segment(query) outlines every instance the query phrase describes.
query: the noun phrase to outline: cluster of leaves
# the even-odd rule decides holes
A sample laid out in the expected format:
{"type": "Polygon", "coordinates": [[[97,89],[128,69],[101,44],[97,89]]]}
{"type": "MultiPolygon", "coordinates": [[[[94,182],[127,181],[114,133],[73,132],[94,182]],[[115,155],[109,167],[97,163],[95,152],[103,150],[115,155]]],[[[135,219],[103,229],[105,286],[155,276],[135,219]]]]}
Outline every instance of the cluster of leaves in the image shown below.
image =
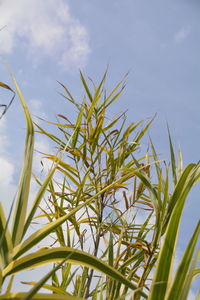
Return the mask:
{"type": "MultiPolygon", "coordinates": [[[[2,233],[0,242],[1,256],[1,270],[0,276],[1,286],[5,285],[5,279],[10,276],[10,281],[1,299],[128,299],[171,300],[176,298],[180,300],[186,299],[193,279],[200,272],[196,267],[200,251],[194,253],[200,230],[200,224],[198,223],[183,256],[176,273],[172,276],[174,257],[181,218],[187,196],[200,177],[200,164],[190,164],[183,169],[180,151],[176,161],[171,139],[169,134],[171,157],[170,167],[159,161],[153,144],[150,140],[151,152],[142,157],[137,158],[141,140],[147,131],[153,120],[142,127],[143,121],[126,126],[125,114],[117,115],[109,120],[106,113],[109,107],[118,99],[124,88],[124,80],[118,83],[108,96],[105,91],[106,72],[98,86],[93,83],[92,91],[81,72],[81,80],[86,94],[81,104],[77,102],[66,87],[61,84],[65,92],[62,96],[75,107],[77,114],[75,121],[62,114],[58,115],[57,123],[47,121],[59,130],[58,134],[50,133],[40,126],[36,124],[37,132],[46,136],[54,142],[57,148],[57,154],[43,153],[44,157],[52,162],[52,166],[43,183],[35,176],[39,189],[29,212],[27,211],[32,165],[34,141],[34,128],[32,120],[20,90],[14,78],[13,80],[26,117],[27,127],[24,160],[15,201],[15,210],[6,221],[2,205],[0,209],[0,229],[2,233]],[[13,277],[15,273],[52,262],[54,268],[38,282],[30,282],[33,286],[28,293],[11,293],[13,277]],[[40,242],[51,234],[55,242],[50,246],[28,254],[40,242]],[[48,223],[27,237],[31,223],[45,218],[48,223]],[[52,177],[56,170],[62,175],[62,181],[52,177]],[[37,292],[42,287],[54,293],[43,294],[37,292]],[[9,228],[9,218],[13,221],[12,231],[9,228]],[[145,217],[143,222],[139,222],[141,214],[145,217]],[[170,186],[172,172],[173,187],[170,186]],[[45,284],[50,278],[52,284],[45,284]]],[[[7,85],[0,83],[1,87],[10,89],[7,85]]]]}

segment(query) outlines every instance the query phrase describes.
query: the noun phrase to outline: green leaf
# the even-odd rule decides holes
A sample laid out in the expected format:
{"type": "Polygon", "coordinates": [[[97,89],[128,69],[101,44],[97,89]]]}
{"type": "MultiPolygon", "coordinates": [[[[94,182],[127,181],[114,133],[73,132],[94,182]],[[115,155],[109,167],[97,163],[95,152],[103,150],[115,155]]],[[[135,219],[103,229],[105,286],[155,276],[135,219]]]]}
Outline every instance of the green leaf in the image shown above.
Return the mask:
{"type": "Polygon", "coordinates": [[[157,161],[155,164],[156,168],[157,175],[158,179],[161,175],[162,177],[162,169],[160,163],[158,162],[158,156],[156,152],[155,148],[151,139],[150,137],[150,142],[153,155],[155,161],[157,161]]]}
{"type": "Polygon", "coordinates": [[[44,194],[45,194],[47,188],[55,171],[57,167],[57,164],[48,174],[44,182],[41,186],[33,202],[32,207],[29,213],[24,226],[23,236],[24,236],[30,225],[32,221],[36,211],[37,210],[40,203],[44,194]]]}
{"type": "Polygon", "coordinates": [[[183,160],[181,150],[179,145],[178,154],[178,171],[177,169],[178,175],[178,179],[181,175],[183,170],[183,160]]]}
{"type": "MultiPolygon", "coordinates": [[[[64,295],[70,296],[70,294],[63,289],[59,287],[53,286],[48,284],[44,284],[42,287],[42,288],[52,292],[55,294],[64,295]]],[[[38,283],[33,281],[31,282],[27,282],[21,281],[22,284],[31,285],[35,286],[38,283]]]]}
{"type": "Polygon", "coordinates": [[[14,77],[12,76],[13,81],[15,85],[21,104],[23,108],[26,121],[27,125],[26,138],[23,165],[21,170],[19,182],[16,199],[16,206],[14,215],[13,220],[13,224],[12,239],[15,247],[21,240],[23,235],[24,227],[25,220],[29,194],[30,184],[32,169],[33,152],[34,146],[34,128],[32,120],[25,101],[22,94],[20,89],[14,77]]]}
{"type": "Polygon", "coordinates": [[[108,262],[110,266],[113,266],[114,262],[114,256],[113,241],[113,235],[111,230],[110,232],[109,244],[108,255],[109,257],[108,262]]]}
{"type": "MultiPolygon", "coordinates": [[[[59,261],[65,259],[71,263],[80,265],[80,264],[99,271],[120,282],[133,290],[138,287],[128,280],[119,272],[112,267],[103,262],[95,257],[89,254],[79,250],[75,250],[71,248],[67,247],[58,247],[60,248],[46,249],[42,249],[34,253],[27,255],[12,262],[4,269],[2,273],[4,277],[26,269],[29,269],[34,267],[43,265],[49,263],[59,261]]],[[[145,294],[141,292],[141,295],[146,296],[145,294]]]]}
{"type": "Polygon", "coordinates": [[[62,84],[62,83],[58,81],[58,82],[64,89],[68,96],[69,97],[67,97],[61,93],[59,93],[59,94],[68,100],[75,105],[78,109],[79,111],[80,109],[80,105],[77,103],[76,102],[69,91],[66,87],[66,86],[62,84]]]}
{"type": "MultiPolygon", "coordinates": [[[[76,297],[74,296],[62,295],[52,294],[38,293],[38,294],[33,296],[31,299],[36,300],[83,300],[83,298],[76,297]]],[[[25,293],[17,293],[5,294],[0,296],[0,299],[4,300],[5,299],[22,300],[26,297],[27,293],[23,292],[25,293]]]]}
{"type": "Polygon", "coordinates": [[[179,295],[179,296],[178,300],[187,300],[193,278],[193,273],[196,266],[199,263],[200,259],[200,246],[197,250],[192,263],[189,272],[187,274],[186,278],[184,282],[184,284],[179,295]]]}
{"type": "Polygon", "coordinates": [[[78,138],[80,130],[80,126],[82,121],[82,119],[84,112],[85,107],[84,107],[85,105],[83,101],[81,109],[77,118],[75,126],[76,128],[74,132],[71,144],[71,147],[74,148],[76,147],[76,145],[78,138]]]}
{"type": "Polygon", "coordinates": [[[103,88],[104,82],[105,84],[107,74],[107,70],[106,70],[100,83],[98,87],[98,88],[95,89],[94,99],[95,97],[95,99],[99,97],[99,95],[100,97],[102,93],[101,92],[103,88]]]}
{"type": "Polygon", "coordinates": [[[86,82],[81,71],[80,70],[80,74],[81,80],[82,82],[86,92],[91,103],[93,102],[93,98],[88,87],[86,82]]]}
{"type": "Polygon", "coordinates": [[[195,277],[200,274],[200,268],[195,268],[193,272],[193,277],[195,277]]]}
{"type": "Polygon", "coordinates": [[[11,236],[8,226],[8,223],[10,219],[12,211],[13,203],[7,220],[4,214],[3,208],[1,202],[0,204],[0,230],[1,234],[0,243],[0,252],[3,262],[6,265],[8,263],[9,259],[9,252],[12,251],[13,247],[11,236]]]}
{"type": "Polygon", "coordinates": [[[109,106],[117,99],[118,99],[122,92],[125,86],[125,80],[128,74],[129,73],[125,74],[124,78],[115,86],[111,92],[106,98],[102,104],[101,104],[99,109],[105,109],[109,106]],[[122,86],[119,91],[118,93],[117,90],[118,90],[120,86],[122,86]]]}
{"type": "Polygon", "coordinates": [[[0,267],[0,292],[1,290],[3,280],[2,271],[0,267]]]}
{"type": "Polygon", "coordinates": [[[151,125],[155,118],[155,115],[147,124],[144,129],[141,130],[141,131],[136,137],[133,141],[133,145],[135,149],[136,146],[142,138],[147,131],[151,125]]]}
{"type": "Polygon", "coordinates": [[[168,135],[170,146],[171,162],[172,169],[173,181],[173,182],[175,186],[177,182],[176,167],[176,161],[174,152],[172,142],[170,133],[169,128],[167,125],[168,131],[168,135]]]}
{"type": "MultiPolygon", "coordinates": [[[[179,226],[186,198],[190,190],[200,176],[200,165],[193,165],[191,170],[189,165],[188,167],[191,171],[187,173],[186,184],[184,183],[179,189],[176,193],[177,200],[175,206],[169,219],[169,221],[161,248],[159,254],[156,270],[154,276],[150,293],[149,300],[163,300],[166,295],[166,289],[167,289],[173,265],[173,261],[178,235],[179,226]]],[[[181,177],[184,175],[183,173],[181,177]]]]}
{"type": "Polygon", "coordinates": [[[195,300],[199,300],[200,298],[200,289],[199,289],[195,297],[195,300]]]}
{"type": "Polygon", "coordinates": [[[185,187],[187,187],[187,181],[190,176],[191,171],[194,169],[195,165],[196,164],[189,164],[185,169],[182,174],[177,183],[173,193],[170,200],[169,199],[169,204],[168,206],[166,215],[164,220],[163,231],[164,232],[169,221],[169,219],[175,206],[179,199],[181,194],[185,187]]]}
{"type": "Polygon", "coordinates": [[[32,299],[33,296],[36,295],[36,294],[44,284],[52,275],[55,272],[61,267],[66,260],[67,259],[65,259],[60,262],[62,263],[60,263],[49,272],[35,285],[33,287],[26,295],[23,300],[27,300],[32,299]]]}
{"type": "Polygon", "coordinates": [[[92,200],[97,198],[97,197],[117,184],[122,181],[124,181],[129,178],[131,174],[135,174],[136,172],[137,171],[133,171],[126,175],[125,175],[104,188],[96,194],[95,195],[91,197],[82,204],[78,205],[76,208],[72,209],[69,213],[46,225],[45,226],[34,233],[26,240],[17,246],[13,249],[13,259],[15,259],[27,251],[35,245],[37,244],[43,239],[56,229],[58,226],[62,225],[65,221],[71,217],[82,208],[89,204],[92,200]]]}
{"type": "Polygon", "coordinates": [[[151,183],[149,179],[144,173],[145,172],[141,172],[135,171],[135,175],[140,178],[140,179],[149,191],[151,198],[152,201],[155,208],[155,209],[159,208],[158,197],[157,198],[157,193],[154,187],[151,183]]]}
{"type": "Polygon", "coordinates": [[[191,239],[187,247],[179,265],[174,279],[171,287],[167,294],[166,300],[168,300],[179,299],[180,293],[183,288],[185,285],[185,281],[187,277],[190,265],[193,255],[195,248],[200,232],[200,222],[198,222],[198,223],[191,239]]]}

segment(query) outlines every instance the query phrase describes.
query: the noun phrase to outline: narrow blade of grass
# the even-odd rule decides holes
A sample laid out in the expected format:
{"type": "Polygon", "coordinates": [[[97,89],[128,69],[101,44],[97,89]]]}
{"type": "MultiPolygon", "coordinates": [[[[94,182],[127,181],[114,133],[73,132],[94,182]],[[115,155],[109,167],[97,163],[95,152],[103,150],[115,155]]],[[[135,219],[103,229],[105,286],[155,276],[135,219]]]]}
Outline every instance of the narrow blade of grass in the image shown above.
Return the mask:
{"type": "Polygon", "coordinates": [[[186,249],[181,261],[179,265],[174,279],[173,278],[173,283],[168,293],[168,295],[166,299],[167,300],[179,299],[180,293],[181,291],[185,285],[185,281],[188,274],[188,272],[193,255],[195,248],[200,232],[200,222],[198,222],[198,223],[191,239],[186,249]]]}
{"type": "Polygon", "coordinates": [[[30,184],[32,169],[33,151],[34,145],[34,128],[32,120],[25,101],[22,94],[20,89],[14,77],[12,76],[13,81],[15,85],[24,113],[26,120],[27,125],[26,134],[26,140],[25,145],[23,165],[21,171],[18,188],[16,199],[16,204],[15,211],[13,219],[13,224],[12,239],[15,247],[21,240],[23,235],[25,219],[26,219],[26,213],[28,201],[29,194],[30,184]]]}
{"type": "Polygon", "coordinates": [[[177,181],[176,165],[176,160],[173,147],[169,128],[167,125],[168,131],[168,135],[170,147],[171,162],[172,170],[173,180],[174,186],[176,185],[177,181]]]}
{"type": "Polygon", "coordinates": [[[186,198],[190,190],[196,181],[200,176],[200,166],[198,165],[192,168],[180,189],[177,195],[177,202],[175,207],[173,210],[168,223],[164,239],[159,254],[156,270],[154,276],[150,293],[149,300],[163,300],[166,295],[166,290],[168,286],[170,275],[171,277],[171,270],[172,272],[174,254],[175,252],[179,226],[184,206],[186,198]]]}
{"type": "MultiPolygon", "coordinates": [[[[99,271],[102,272],[112,278],[119,281],[126,286],[134,290],[138,287],[130,281],[126,279],[123,275],[112,267],[103,262],[99,259],[85,252],[79,250],[75,250],[67,247],[58,247],[60,248],[47,249],[43,249],[31,254],[25,256],[21,258],[10,263],[3,271],[3,276],[5,277],[9,275],[23,270],[32,268],[36,266],[40,266],[48,263],[53,262],[59,261],[65,259],[70,262],[74,264],[80,264],[99,271]]],[[[146,297],[145,293],[141,292],[142,297],[146,297]]]]}

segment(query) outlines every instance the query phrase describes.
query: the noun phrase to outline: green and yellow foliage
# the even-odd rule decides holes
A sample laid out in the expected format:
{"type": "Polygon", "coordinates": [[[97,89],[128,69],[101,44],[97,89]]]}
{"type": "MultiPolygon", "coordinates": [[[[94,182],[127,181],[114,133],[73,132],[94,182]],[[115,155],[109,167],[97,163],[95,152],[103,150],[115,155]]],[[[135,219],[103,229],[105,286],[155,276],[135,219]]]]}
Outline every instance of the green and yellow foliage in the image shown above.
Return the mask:
{"type": "MultiPolygon", "coordinates": [[[[59,114],[56,122],[46,121],[47,125],[57,131],[53,133],[37,124],[34,124],[18,84],[12,75],[13,82],[26,118],[27,128],[23,163],[16,196],[8,218],[6,219],[2,204],[0,208],[0,251],[1,256],[0,279],[2,293],[0,299],[113,299],[186,300],[193,278],[199,274],[199,270],[196,266],[199,258],[199,250],[195,251],[200,229],[200,224],[198,223],[175,273],[172,274],[177,240],[180,228],[180,224],[185,202],[190,191],[200,178],[200,164],[191,163],[184,168],[180,151],[177,162],[169,133],[171,159],[170,166],[159,159],[151,139],[149,149],[144,155],[140,155],[141,141],[148,131],[153,119],[148,122],[144,121],[127,125],[125,112],[109,119],[107,113],[110,108],[121,95],[125,85],[124,80],[118,83],[110,93],[105,91],[106,72],[98,85],[92,84],[92,89],[80,72],[82,84],[86,94],[82,102],[75,100],[67,88],[62,84],[63,96],[68,106],[72,105],[77,117],[72,121],[68,115],[59,114]],[[32,167],[35,133],[43,135],[54,143],[57,150],[56,155],[52,153],[42,153],[44,158],[52,161],[52,166],[42,182],[35,174],[34,177],[38,184],[38,191],[29,210],[28,205],[32,167]],[[53,267],[40,281],[24,282],[33,286],[28,293],[12,292],[12,281],[17,272],[53,263],[53,267]],[[33,222],[39,222],[45,219],[45,224],[30,235],[29,228],[33,222]],[[52,243],[46,244],[43,240],[51,235],[52,243]],[[44,247],[35,252],[35,248],[41,241],[44,247]],[[48,293],[38,292],[43,287],[48,293]],[[59,179],[54,175],[59,173],[59,179]]],[[[0,87],[14,91],[0,81],[0,87]]]]}

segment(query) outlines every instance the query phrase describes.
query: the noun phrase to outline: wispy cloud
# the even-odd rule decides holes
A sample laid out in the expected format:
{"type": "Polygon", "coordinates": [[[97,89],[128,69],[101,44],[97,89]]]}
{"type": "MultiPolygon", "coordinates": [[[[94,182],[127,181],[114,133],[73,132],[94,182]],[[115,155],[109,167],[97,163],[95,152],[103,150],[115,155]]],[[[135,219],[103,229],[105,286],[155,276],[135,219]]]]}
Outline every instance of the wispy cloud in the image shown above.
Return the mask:
{"type": "Polygon", "coordinates": [[[5,117],[1,119],[0,122],[0,155],[4,154],[6,149],[7,143],[8,143],[6,133],[5,134],[6,128],[6,123],[5,119],[6,121],[5,117]]]}
{"type": "Polygon", "coordinates": [[[16,187],[14,183],[14,178],[15,168],[12,161],[11,156],[7,151],[8,144],[7,131],[6,119],[5,117],[0,120],[0,192],[1,198],[0,200],[4,207],[6,213],[8,213],[10,208],[11,201],[13,200],[16,191],[16,187]]]}
{"type": "Polygon", "coordinates": [[[10,0],[0,0],[0,28],[4,27],[0,32],[0,53],[13,53],[15,49],[20,49],[31,56],[37,63],[40,62],[43,57],[49,57],[54,60],[65,68],[69,68],[73,65],[82,67],[84,65],[91,50],[89,44],[89,35],[87,30],[80,22],[80,21],[71,14],[69,6],[64,0],[20,0],[16,1],[10,0]]]}
{"type": "Polygon", "coordinates": [[[183,28],[181,29],[177,32],[176,32],[174,36],[174,40],[176,43],[180,43],[187,39],[187,37],[188,37],[190,33],[190,29],[188,28],[183,28]]]}
{"type": "Polygon", "coordinates": [[[14,167],[5,157],[1,157],[0,155],[0,166],[1,170],[0,175],[0,185],[7,186],[12,183],[14,172],[14,167]]]}

